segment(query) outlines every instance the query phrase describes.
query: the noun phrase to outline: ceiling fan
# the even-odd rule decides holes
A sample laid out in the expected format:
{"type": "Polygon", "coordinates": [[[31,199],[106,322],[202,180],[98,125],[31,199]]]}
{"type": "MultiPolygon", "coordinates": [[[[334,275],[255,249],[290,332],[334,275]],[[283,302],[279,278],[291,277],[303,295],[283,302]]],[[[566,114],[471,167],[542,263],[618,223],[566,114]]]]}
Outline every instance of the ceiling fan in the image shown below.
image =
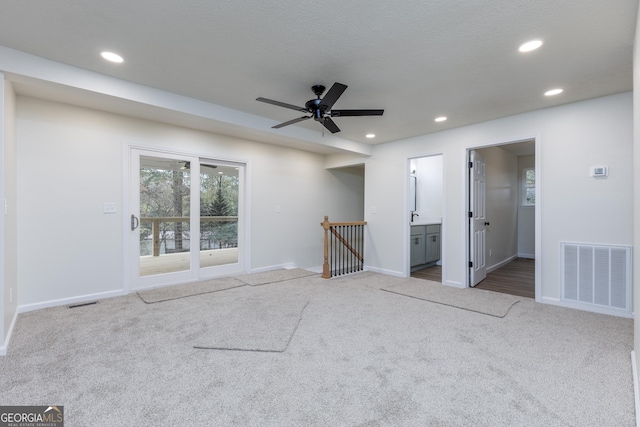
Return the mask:
{"type": "Polygon", "coordinates": [[[322,99],[321,96],[325,90],[325,86],[321,85],[314,85],[311,89],[317,97],[306,102],[304,107],[301,107],[286,103],[265,98],[259,97],[255,100],[306,113],[311,115],[300,117],[271,127],[276,129],[303,121],[312,118],[320,123],[328,130],[332,133],[340,132],[340,130],[331,117],[373,116],[381,116],[385,110],[379,109],[363,109],[335,110],[331,108],[347,88],[347,85],[335,82],[322,99]]]}

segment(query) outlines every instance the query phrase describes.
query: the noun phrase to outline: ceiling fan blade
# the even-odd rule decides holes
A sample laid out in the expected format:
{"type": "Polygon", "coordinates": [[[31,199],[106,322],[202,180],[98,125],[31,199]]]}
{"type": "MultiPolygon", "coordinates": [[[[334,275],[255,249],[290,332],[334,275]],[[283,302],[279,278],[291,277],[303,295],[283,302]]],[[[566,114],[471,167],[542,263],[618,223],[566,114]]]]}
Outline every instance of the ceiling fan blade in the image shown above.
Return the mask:
{"type": "Polygon", "coordinates": [[[271,128],[277,129],[293,124],[306,120],[311,118],[311,116],[304,116],[299,118],[297,118],[274,126],[271,128]]]}
{"type": "Polygon", "coordinates": [[[301,107],[286,103],[269,99],[260,97],[259,97],[255,100],[262,102],[268,103],[274,105],[298,111],[304,112],[308,111],[303,107],[301,107]]]}
{"type": "Polygon", "coordinates": [[[351,110],[331,110],[330,117],[338,117],[361,116],[380,116],[384,114],[384,110],[380,109],[359,109],[357,110],[353,109],[351,110]]]}
{"type": "Polygon", "coordinates": [[[319,105],[319,107],[327,107],[329,110],[347,88],[347,86],[343,84],[335,82],[326,94],[319,105]]]}
{"type": "Polygon", "coordinates": [[[323,126],[327,129],[332,133],[336,133],[341,131],[340,130],[333,120],[329,117],[325,117],[322,122],[323,126]]]}

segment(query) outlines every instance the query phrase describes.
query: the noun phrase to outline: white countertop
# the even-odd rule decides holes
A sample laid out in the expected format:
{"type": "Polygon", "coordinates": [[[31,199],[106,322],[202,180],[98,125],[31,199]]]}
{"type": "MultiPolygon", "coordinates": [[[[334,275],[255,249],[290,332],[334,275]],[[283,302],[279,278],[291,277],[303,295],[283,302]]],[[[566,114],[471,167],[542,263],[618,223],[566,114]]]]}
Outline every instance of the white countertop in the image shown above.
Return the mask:
{"type": "Polygon", "coordinates": [[[430,218],[428,217],[423,220],[422,221],[419,217],[416,221],[410,223],[411,227],[412,226],[428,225],[441,224],[441,218],[430,218]]]}

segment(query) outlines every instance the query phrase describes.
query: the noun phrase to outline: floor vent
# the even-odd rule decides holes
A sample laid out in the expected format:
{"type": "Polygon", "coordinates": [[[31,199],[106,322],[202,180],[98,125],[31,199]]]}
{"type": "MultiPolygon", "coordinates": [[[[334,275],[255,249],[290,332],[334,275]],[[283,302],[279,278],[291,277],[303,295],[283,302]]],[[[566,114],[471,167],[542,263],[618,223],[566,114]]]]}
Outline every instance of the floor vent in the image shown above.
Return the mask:
{"type": "Polygon", "coordinates": [[[615,312],[623,311],[631,313],[632,309],[631,290],[631,267],[632,263],[630,246],[609,246],[588,244],[568,243],[562,242],[561,246],[562,262],[562,298],[566,301],[600,307],[615,312]]]}
{"type": "Polygon", "coordinates": [[[87,306],[94,305],[98,304],[98,301],[91,301],[93,302],[88,302],[80,303],[72,305],[68,305],[67,308],[71,309],[73,308],[77,308],[87,306]]]}

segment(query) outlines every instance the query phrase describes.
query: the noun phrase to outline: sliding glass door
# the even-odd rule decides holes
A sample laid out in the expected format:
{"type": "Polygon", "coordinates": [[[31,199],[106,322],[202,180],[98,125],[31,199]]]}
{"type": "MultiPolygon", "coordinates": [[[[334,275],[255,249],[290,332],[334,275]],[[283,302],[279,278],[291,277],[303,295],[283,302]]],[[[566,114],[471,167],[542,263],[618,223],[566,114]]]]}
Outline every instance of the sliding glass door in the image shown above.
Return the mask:
{"type": "Polygon", "coordinates": [[[188,282],[210,277],[237,272],[243,272],[242,222],[242,188],[244,165],[194,157],[132,149],[131,154],[131,241],[133,280],[132,288],[136,289],[188,282]]]}

